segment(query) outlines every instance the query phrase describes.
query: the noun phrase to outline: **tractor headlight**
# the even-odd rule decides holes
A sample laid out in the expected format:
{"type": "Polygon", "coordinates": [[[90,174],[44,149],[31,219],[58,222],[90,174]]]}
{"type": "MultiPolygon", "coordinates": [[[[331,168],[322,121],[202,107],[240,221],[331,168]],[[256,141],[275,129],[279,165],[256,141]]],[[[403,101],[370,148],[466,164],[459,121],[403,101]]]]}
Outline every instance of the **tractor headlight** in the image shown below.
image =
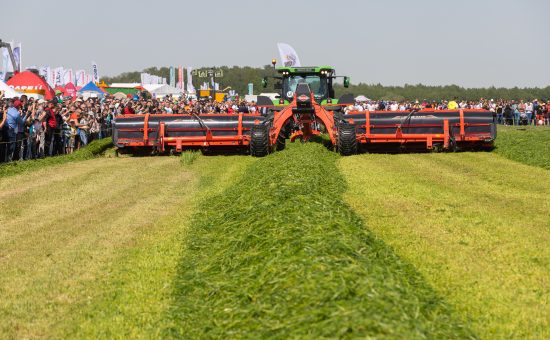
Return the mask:
{"type": "Polygon", "coordinates": [[[328,98],[327,101],[328,104],[331,104],[332,103],[332,99],[330,98],[328,98]]]}

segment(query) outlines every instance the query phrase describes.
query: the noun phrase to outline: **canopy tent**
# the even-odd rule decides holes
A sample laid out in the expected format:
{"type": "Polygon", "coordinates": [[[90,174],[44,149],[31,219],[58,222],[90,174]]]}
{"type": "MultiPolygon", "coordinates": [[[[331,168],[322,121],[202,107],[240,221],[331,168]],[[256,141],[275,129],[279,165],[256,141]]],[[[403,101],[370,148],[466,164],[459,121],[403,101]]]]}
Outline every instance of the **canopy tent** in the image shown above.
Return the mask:
{"type": "Polygon", "coordinates": [[[357,102],[365,102],[370,100],[366,97],[367,96],[362,95],[360,95],[356,97],[355,100],[357,102]]]}
{"type": "Polygon", "coordinates": [[[127,98],[127,94],[126,94],[122,92],[118,92],[113,95],[113,97],[116,99],[123,99],[127,98]]]}
{"type": "Polygon", "coordinates": [[[175,87],[173,87],[169,85],[151,85],[153,86],[148,85],[144,85],[144,88],[148,91],[154,96],[158,98],[161,98],[168,95],[182,95],[183,91],[175,87]]]}
{"type": "Polygon", "coordinates": [[[63,95],[69,97],[69,96],[75,98],[77,94],[77,90],[74,84],[70,82],[65,85],[63,95]]]}
{"type": "Polygon", "coordinates": [[[13,98],[18,97],[21,95],[18,93],[12,88],[2,81],[0,79],[0,91],[4,92],[3,93],[4,98],[13,98]]]}
{"type": "Polygon", "coordinates": [[[92,81],[87,84],[78,91],[78,95],[86,98],[95,97],[103,97],[105,93],[103,90],[102,90],[92,81]]]}
{"type": "Polygon", "coordinates": [[[15,75],[15,76],[8,80],[7,85],[13,88],[16,92],[38,99],[42,98],[48,100],[52,100],[55,96],[55,92],[47,83],[43,78],[36,74],[32,72],[28,71],[24,71],[15,75]]]}

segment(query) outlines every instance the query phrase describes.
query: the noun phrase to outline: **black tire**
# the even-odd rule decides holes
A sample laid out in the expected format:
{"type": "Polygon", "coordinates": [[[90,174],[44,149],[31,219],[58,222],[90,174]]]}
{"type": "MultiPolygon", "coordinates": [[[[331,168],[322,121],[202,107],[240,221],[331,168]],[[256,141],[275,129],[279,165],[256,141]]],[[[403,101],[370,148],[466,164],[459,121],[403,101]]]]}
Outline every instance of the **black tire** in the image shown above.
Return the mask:
{"type": "Polygon", "coordinates": [[[251,129],[250,152],[251,155],[255,157],[263,157],[268,155],[269,151],[269,131],[267,125],[254,125],[251,129]]]}
{"type": "Polygon", "coordinates": [[[286,139],[283,133],[282,132],[278,135],[276,149],[277,151],[281,151],[285,149],[286,143],[286,139]]]}
{"type": "Polygon", "coordinates": [[[356,137],[356,130],[354,125],[349,125],[341,124],[338,129],[338,135],[337,146],[339,153],[343,156],[347,156],[356,154],[358,149],[358,145],[356,137]]]}

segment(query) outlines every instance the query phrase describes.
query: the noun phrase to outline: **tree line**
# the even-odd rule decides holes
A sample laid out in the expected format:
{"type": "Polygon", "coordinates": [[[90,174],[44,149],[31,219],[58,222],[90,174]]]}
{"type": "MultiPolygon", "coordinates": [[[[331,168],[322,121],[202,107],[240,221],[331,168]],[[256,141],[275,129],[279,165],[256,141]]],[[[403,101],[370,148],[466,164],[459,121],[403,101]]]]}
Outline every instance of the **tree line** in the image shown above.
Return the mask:
{"type": "MultiPolygon", "coordinates": [[[[500,98],[508,100],[517,100],[550,99],[550,86],[543,88],[521,88],[517,87],[511,88],[494,87],[480,88],[466,88],[455,85],[431,86],[420,84],[413,85],[407,84],[403,86],[386,86],[379,84],[370,84],[360,83],[351,85],[348,89],[339,84],[335,85],[336,98],[345,93],[350,93],[354,95],[363,95],[376,100],[434,100],[451,99],[455,97],[468,100],[476,100],[482,98],[495,99],[500,98]]],[[[222,89],[229,87],[242,95],[247,94],[249,82],[253,84],[255,94],[263,92],[277,92],[274,87],[275,80],[271,79],[265,89],[260,85],[263,77],[276,75],[270,65],[266,65],[262,68],[254,67],[224,66],[215,68],[223,73],[223,77],[216,79],[222,89]]],[[[169,79],[170,67],[150,67],[142,71],[126,72],[116,76],[102,78],[107,84],[118,82],[140,82],[140,74],[143,72],[169,79]]],[[[193,76],[193,86],[198,90],[203,82],[209,82],[211,78],[201,78],[193,76]]],[[[184,72],[185,82],[187,84],[186,72],[184,72]]],[[[209,68],[200,68],[199,71],[206,70],[209,68]]]]}

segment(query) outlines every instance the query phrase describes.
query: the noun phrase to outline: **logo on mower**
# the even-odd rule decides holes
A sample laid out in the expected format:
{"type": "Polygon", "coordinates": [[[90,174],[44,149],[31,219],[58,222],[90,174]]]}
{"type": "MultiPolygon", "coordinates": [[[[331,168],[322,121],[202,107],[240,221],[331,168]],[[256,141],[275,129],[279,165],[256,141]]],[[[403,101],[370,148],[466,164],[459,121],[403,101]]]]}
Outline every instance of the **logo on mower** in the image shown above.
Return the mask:
{"type": "Polygon", "coordinates": [[[300,95],[298,98],[298,100],[302,101],[306,101],[310,98],[306,95],[300,95]]]}

